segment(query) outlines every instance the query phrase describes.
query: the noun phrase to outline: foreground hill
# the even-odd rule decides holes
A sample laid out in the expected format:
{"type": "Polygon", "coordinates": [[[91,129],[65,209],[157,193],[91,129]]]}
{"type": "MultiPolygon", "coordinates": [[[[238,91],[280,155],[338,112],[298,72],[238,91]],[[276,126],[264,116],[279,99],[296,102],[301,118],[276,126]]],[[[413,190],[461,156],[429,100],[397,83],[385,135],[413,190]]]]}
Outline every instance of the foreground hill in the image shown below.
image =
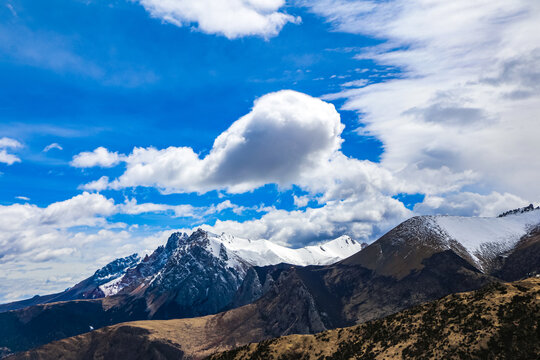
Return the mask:
{"type": "Polygon", "coordinates": [[[429,303],[374,321],[353,327],[331,330],[315,335],[293,335],[244,346],[234,350],[211,356],[210,360],[289,359],[301,360],[334,359],[396,359],[403,358],[426,359],[442,358],[451,359],[537,359],[540,353],[540,278],[531,278],[526,280],[505,284],[495,283],[477,291],[450,295],[440,300],[429,303]]]}

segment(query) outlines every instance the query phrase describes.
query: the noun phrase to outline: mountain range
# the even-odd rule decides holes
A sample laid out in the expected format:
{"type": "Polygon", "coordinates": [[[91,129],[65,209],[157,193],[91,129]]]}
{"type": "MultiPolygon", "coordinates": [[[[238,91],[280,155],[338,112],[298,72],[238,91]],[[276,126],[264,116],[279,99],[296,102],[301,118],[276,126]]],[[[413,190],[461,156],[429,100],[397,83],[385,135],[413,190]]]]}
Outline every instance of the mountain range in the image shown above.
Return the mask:
{"type": "Polygon", "coordinates": [[[136,348],[139,354],[171,354],[177,358],[199,358],[249,343],[290,334],[309,334],[365,323],[450,294],[478,289],[493,282],[512,281],[533,276],[540,272],[540,210],[532,209],[512,212],[497,218],[434,216],[413,217],[399,225],[367,247],[347,237],[342,237],[321,246],[295,250],[287,249],[265,241],[253,241],[197,230],[192,235],[174,233],[166,244],[141,260],[132,255],[134,264],[121,267],[130,260],[118,262],[119,267],[109,266],[111,275],[92,292],[97,298],[48,303],[0,313],[0,346],[13,352],[22,351],[56,340],[78,335],[59,342],[48,357],[45,345],[24,356],[55,359],[61,348],[67,358],[77,358],[75,349],[89,349],[95,353],[90,358],[114,351],[121,356],[136,348]],[[118,325],[113,324],[135,320],[146,320],[118,325]],[[131,347],[135,342],[143,348],[131,347]]]}
{"type": "MultiPolygon", "coordinates": [[[[226,234],[218,235],[198,229],[190,238],[186,233],[173,233],[169,238],[165,246],[158,247],[153,253],[142,258],[137,254],[114,260],[96,271],[93,275],[62,292],[43,296],[35,296],[29,299],[0,305],[0,312],[19,309],[34,305],[63,301],[86,299],[95,299],[115,295],[125,288],[131,289],[145,282],[163,282],[165,277],[169,276],[168,271],[162,271],[169,260],[178,259],[189,253],[191,248],[201,246],[215,258],[226,257],[226,268],[235,268],[239,273],[241,282],[248,268],[252,266],[263,266],[284,263],[304,266],[309,265],[321,265],[334,263],[356,253],[368,244],[358,242],[347,236],[342,236],[326,243],[316,246],[309,246],[297,249],[293,249],[273,243],[267,240],[253,240],[245,239],[226,234]],[[156,275],[160,279],[153,279],[156,275]]],[[[177,266],[169,264],[169,270],[174,270],[177,266]]]]}

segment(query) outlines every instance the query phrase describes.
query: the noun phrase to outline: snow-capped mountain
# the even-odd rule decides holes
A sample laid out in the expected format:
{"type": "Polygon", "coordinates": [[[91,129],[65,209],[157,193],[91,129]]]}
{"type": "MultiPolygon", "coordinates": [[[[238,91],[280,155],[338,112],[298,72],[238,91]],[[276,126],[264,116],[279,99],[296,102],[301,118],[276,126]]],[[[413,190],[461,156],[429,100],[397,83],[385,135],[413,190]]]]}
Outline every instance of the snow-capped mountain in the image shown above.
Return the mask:
{"type": "Polygon", "coordinates": [[[107,296],[114,295],[125,288],[132,289],[144,282],[146,283],[156,281],[156,277],[160,278],[164,276],[162,270],[174,254],[177,265],[169,265],[169,270],[172,270],[174,266],[178,267],[179,259],[183,256],[193,256],[189,253],[194,249],[194,245],[200,246],[217,259],[222,259],[226,258],[224,266],[236,270],[242,280],[248,266],[265,266],[286,263],[299,266],[332,264],[357,252],[367,245],[359,243],[348,236],[343,236],[318,246],[309,246],[297,249],[293,249],[279,245],[267,240],[251,240],[237,237],[223,233],[219,235],[199,229],[189,236],[185,233],[173,233],[168,240],[166,246],[161,246],[135,266],[127,270],[123,277],[116,277],[99,288],[107,296]]]}
{"type": "Polygon", "coordinates": [[[205,315],[219,312],[229,305],[245,277],[247,272],[251,265],[235,253],[228,250],[222,243],[218,241],[208,233],[199,229],[187,237],[179,237],[175,249],[164,265],[154,276],[144,279],[141,283],[133,292],[144,295],[149,317],[156,318],[188,317],[205,315]]]}
{"type": "Polygon", "coordinates": [[[365,249],[343,263],[352,262],[361,264],[382,274],[395,276],[399,278],[405,276],[411,272],[422,268],[424,260],[437,253],[450,250],[468,262],[479,271],[489,274],[501,267],[505,260],[527,236],[538,230],[540,223],[540,208],[526,211],[509,211],[505,216],[499,217],[420,216],[414,217],[402,223],[365,249]]]}
{"type": "MultiPolygon", "coordinates": [[[[265,266],[283,263],[302,266],[311,265],[325,265],[339,261],[361,250],[367,244],[361,244],[346,235],[321,245],[292,249],[264,240],[250,240],[226,234],[217,235],[200,229],[190,235],[178,232],[171,235],[164,246],[160,246],[151,254],[142,259],[136,254],[114,260],[97,271],[90,277],[61,293],[43,296],[0,306],[0,311],[12,310],[27,306],[58,301],[101,298],[123,293],[150,294],[149,306],[157,298],[166,293],[170,297],[174,293],[177,298],[174,302],[184,308],[181,313],[189,316],[217,311],[221,307],[227,305],[242,282],[249,268],[253,266],[265,266]],[[205,303],[204,308],[197,310],[190,301],[205,303]],[[216,302],[209,306],[208,302],[216,302]]],[[[148,312],[158,311],[150,306],[148,312]]],[[[162,296],[161,302],[173,301],[170,299],[165,301],[162,296]]]]}

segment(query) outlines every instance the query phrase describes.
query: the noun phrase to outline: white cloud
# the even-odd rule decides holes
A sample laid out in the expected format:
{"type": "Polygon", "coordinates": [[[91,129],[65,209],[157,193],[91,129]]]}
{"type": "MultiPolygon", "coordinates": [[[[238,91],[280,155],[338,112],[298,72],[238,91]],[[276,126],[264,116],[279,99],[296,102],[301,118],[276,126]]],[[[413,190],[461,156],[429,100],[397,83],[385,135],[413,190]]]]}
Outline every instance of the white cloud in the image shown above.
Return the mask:
{"type": "Polygon", "coordinates": [[[6,137],[2,137],[0,140],[0,163],[4,163],[8,165],[11,165],[17,162],[21,162],[20,158],[15,155],[8,153],[6,149],[14,149],[21,148],[22,144],[16,140],[11,138],[6,137]]]}
{"type": "MultiPolygon", "coordinates": [[[[86,189],[100,190],[142,186],[159,188],[163,193],[202,192],[224,190],[230,193],[243,193],[271,183],[287,189],[294,185],[307,192],[305,196],[292,198],[298,207],[306,207],[311,199],[322,207],[288,212],[283,210],[265,209],[261,219],[242,223],[217,221],[216,229],[230,228],[239,236],[263,237],[276,241],[297,244],[301,241],[310,242],[341,235],[345,232],[363,239],[370,239],[411,214],[403,205],[391,197],[399,193],[420,193],[434,194],[458,191],[475,180],[477,175],[471,171],[455,173],[445,166],[438,169],[418,168],[402,170],[397,177],[392,171],[372,162],[347,157],[341,151],[343,125],[333,105],[307,95],[291,91],[283,91],[266,95],[256,101],[251,112],[234,123],[216,139],[208,155],[202,159],[189,147],[171,147],[161,150],[153,148],[135,148],[131,154],[117,156],[126,162],[126,170],[121,176],[111,181],[105,177],[86,185],[86,189]],[[353,215],[373,211],[384,215],[372,221],[353,215]],[[405,180],[420,172],[422,177],[413,181],[405,180]],[[294,234],[293,238],[287,239],[288,234],[294,234]]],[[[246,208],[233,206],[227,201],[207,209],[207,214],[230,208],[237,213],[242,213],[246,208]]],[[[171,207],[146,204],[155,210],[174,211],[171,207]]]]}
{"type": "Polygon", "coordinates": [[[119,205],[119,211],[124,214],[135,215],[145,213],[155,213],[172,212],[174,215],[174,217],[200,217],[199,213],[201,212],[200,209],[197,209],[190,205],[171,205],[150,203],[146,203],[138,204],[136,199],[126,199],[124,204],[119,205]]]}
{"type": "Polygon", "coordinates": [[[17,17],[18,15],[13,6],[13,5],[8,3],[7,5],[6,3],[6,6],[10,11],[14,17],[17,17]]]}
{"type": "Polygon", "coordinates": [[[114,202],[98,194],[83,193],[67,200],[54,203],[44,208],[29,204],[0,205],[0,227],[2,231],[0,235],[0,263],[18,260],[23,260],[45,258],[49,259],[55,254],[54,250],[77,246],[66,232],[67,229],[79,226],[106,226],[105,217],[112,215],[117,211],[114,202]],[[41,255],[45,251],[47,256],[41,255]],[[71,242],[71,246],[65,245],[71,242]]]}
{"type": "Polygon", "coordinates": [[[279,11],[284,5],[285,0],[200,0],[196,1],[186,0],[138,0],[151,15],[164,21],[180,26],[196,24],[196,29],[209,34],[219,34],[231,39],[252,35],[268,38],[277,35],[286,23],[298,23],[301,19],[279,11]]]}
{"type": "Polygon", "coordinates": [[[2,137],[1,139],[0,137],[0,148],[4,149],[7,148],[18,148],[22,147],[22,144],[18,141],[14,139],[6,137],[2,137]]]}
{"type": "Polygon", "coordinates": [[[4,163],[8,165],[11,165],[17,162],[21,162],[20,158],[12,154],[7,153],[7,151],[5,150],[0,150],[0,163],[4,163]]]}
{"type": "Polygon", "coordinates": [[[366,79],[357,79],[359,80],[355,80],[343,83],[342,86],[345,87],[362,87],[368,84],[369,81],[366,79]]]}
{"type": "MultiPolygon", "coordinates": [[[[111,239],[117,238],[127,240],[138,237],[130,233],[136,228],[125,230],[126,224],[109,222],[110,217],[117,214],[137,215],[145,213],[167,213],[174,217],[189,217],[201,221],[209,215],[228,209],[235,211],[244,209],[227,200],[216,205],[196,207],[186,204],[175,205],[148,203],[139,203],[134,199],[126,199],[124,203],[115,204],[114,200],[99,194],[84,192],[67,200],[53,203],[44,208],[28,203],[22,204],[0,205],[0,264],[16,262],[33,262],[46,261],[58,257],[75,254],[83,248],[85,244],[104,241],[108,235],[111,239]]],[[[101,248],[83,255],[91,259],[112,244],[102,244],[101,248]]],[[[134,242],[137,251],[145,250],[134,242]]]]}
{"type": "Polygon", "coordinates": [[[426,196],[423,202],[415,205],[414,211],[423,214],[438,214],[468,216],[496,216],[510,209],[526,206],[529,202],[514,195],[507,193],[502,194],[495,192],[485,195],[467,192],[448,194],[443,197],[439,196],[426,196]]]}
{"type": "Polygon", "coordinates": [[[418,0],[395,0],[383,2],[318,0],[303,3],[332,23],[336,31],[366,34],[386,40],[383,44],[357,53],[359,59],[373,59],[381,65],[401,69],[400,77],[331,95],[327,99],[346,98],[344,109],[358,111],[361,115],[361,133],[376,137],[384,143],[382,166],[397,176],[413,184],[417,179],[429,183],[428,173],[440,179],[431,183],[428,192],[433,195],[459,190],[465,183],[474,192],[512,193],[521,198],[534,200],[540,198],[540,188],[536,185],[540,180],[539,135],[540,96],[540,33],[536,30],[540,21],[540,2],[527,0],[507,1],[501,0],[472,2],[464,0],[445,2],[418,0]],[[461,185],[452,190],[442,173],[455,178],[461,178],[461,185]]]}
{"type": "Polygon", "coordinates": [[[70,164],[75,167],[82,168],[94,167],[96,166],[108,168],[119,164],[122,159],[117,152],[109,152],[106,148],[102,147],[97,147],[94,151],[90,152],[83,152],[79,154],[74,156],[70,164]]]}
{"type": "Polygon", "coordinates": [[[377,194],[371,196],[362,198],[352,197],[346,200],[336,200],[330,201],[320,208],[312,208],[291,211],[272,209],[260,218],[241,222],[228,220],[223,222],[219,220],[212,226],[206,225],[202,227],[217,233],[225,232],[238,236],[254,239],[267,239],[274,242],[295,247],[299,247],[335,238],[342,235],[347,234],[360,241],[368,241],[381,234],[413,214],[395,199],[377,194]]]}
{"type": "Polygon", "coordinates": [[[16,196],[15,198],[19,199],[20,200],[28,201],[31,199],[25,196],[16,196]]]}
{"type": "Polygon", "coordinates": [[[308,204],[310,200],[309,196],[303,195],[305,196],[299,196],[293,195],[293,198],[295,206],[300,207],[306,207],[308,204]]]}
{"type": "MultiPolygon", "coordinates": [[[[315,184],[318,170],[323,175],[334,170],[333,165],[346,166],[347,159],[338,151],[342,143],[341,134],[344,127],[333,105],[307,95],[292,91],[282,91],[266,95],[257,100],[251,112],[233,123],[227,130],[217,137],[209,154],[202,159],[189,147],[171,147],[160,150],[153,148],[135,148],[131,154],[125,156],[100,148],[100,158],[109,158],[113,153],[115,162],[121,160],[126,161],[126,171],[118,178],[108,183],[107,188],[117,189],[140,186],[157,187],[164,193],[183,192],[197,192],[202,193],[214,190],[226,190],[231,193],[239,193],[249,191],[269,183],[274,183],[285,187],[298,182],[298,179],[305,179],[306,184],[316,191],[320,191],[320,186],[315,184]]],[[[92,153],[82,153],[74,157],[73,166],[83,166],[98,165],[95,154],[97,150],[92,153]]],[[[107,179],[101,179],[86,185],[86,189],[103,190],[107,179]]],[[[371,165],[375,172],[376,165],[371,165]]]]}
{"type": "Polygon", "coordinates": [[[104,190],[108,187],[109,183],[109,179],[107,176],[103,176],[99,178],[99,179],[86,184],[79,185],[79,189],[83,190],[92,191],[99,191],[104,190]]]}
{"type": "Polygon", "coordinates": [[[47,152],[53,149],[63,150],[62,146],[57,143],[53,143],[48,145],[43,149],[43,152],[47,152]]]}

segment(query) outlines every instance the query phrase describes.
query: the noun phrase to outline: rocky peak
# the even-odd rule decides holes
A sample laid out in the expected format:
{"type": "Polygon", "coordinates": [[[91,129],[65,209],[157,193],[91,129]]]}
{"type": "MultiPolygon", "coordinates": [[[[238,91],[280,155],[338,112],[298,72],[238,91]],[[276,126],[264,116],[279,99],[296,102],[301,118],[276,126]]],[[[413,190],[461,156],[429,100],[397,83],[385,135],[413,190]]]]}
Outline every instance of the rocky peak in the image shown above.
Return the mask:
{"type": "Polygon", "coordinates": [[[504,212],[498,215],[499,219],[500,217],[504,217],[510,215],[519,214],[531,211],[540,209],[540,206],[535,208],[533,204],[529,204],[528,206],[511,210],[504,212]]]}
{"type": "Polygon", "coordinates": [[[205,231],[200,228],[197,229],[197,230],[193,232],[190,237],[186,239],[186,243],[206,242],[207,241],[209,237],[209,232],[205,231]]]}
{"type": "Polygon", "coordinates": [[[167,253],[171,254],[176,248],[188,238],[188,236],[186,233],[176,232],[172,234],[171,235],[167,241],[165,248],[167,252],[167,253]]]}
{"type": "Polygon", "coordinates": [[[109,263],[100,269],[95,272],[94,277],[98,282],[107,281],[113,278],[117,277],[125,272],[129,268],[135,266],[140,260],[139,255],[135,253],[129,256],[122,258],[117,259],[109,263]]]}
{"type": "Polygon", "coordinates": [[[169,239],[166,248],[171,249],[171,251],[167,251],[168,256],[176,257],[181,256],[192,249],[197,246],[208,250],[210,243],[210,238],[209,233],[199,228],[190,235],[189,236],[185,233],[174,233],[169,239]]]}

